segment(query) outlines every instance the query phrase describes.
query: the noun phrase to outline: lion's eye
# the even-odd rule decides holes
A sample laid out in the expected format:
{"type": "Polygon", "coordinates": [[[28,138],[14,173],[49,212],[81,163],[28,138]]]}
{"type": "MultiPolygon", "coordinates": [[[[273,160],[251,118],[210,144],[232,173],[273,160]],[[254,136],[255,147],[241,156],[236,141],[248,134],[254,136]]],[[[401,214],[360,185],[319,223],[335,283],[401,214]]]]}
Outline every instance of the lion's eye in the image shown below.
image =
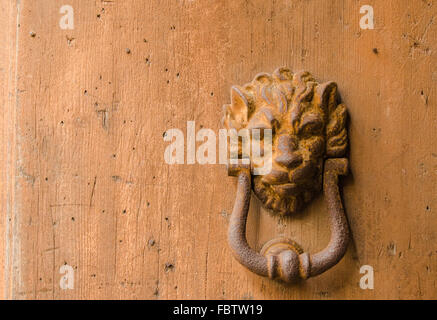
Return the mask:
{"type": "Polygon", "coordinates": [[[299,133],[306,135],[315,135],[320,134],[323,128],[323,121],[320,115],[316,113],[307,113],[302,116],[298,130],[299,130],[299,133]]]}

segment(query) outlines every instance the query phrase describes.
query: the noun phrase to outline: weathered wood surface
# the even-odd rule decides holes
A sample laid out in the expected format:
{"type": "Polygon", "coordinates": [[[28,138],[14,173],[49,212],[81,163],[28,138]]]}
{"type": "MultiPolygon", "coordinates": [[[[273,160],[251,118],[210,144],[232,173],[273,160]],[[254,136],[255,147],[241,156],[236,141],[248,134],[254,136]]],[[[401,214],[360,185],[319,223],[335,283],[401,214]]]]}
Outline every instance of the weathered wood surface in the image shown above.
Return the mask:
{"type": "MultiPolygon", "coordinates": [[[[61,1],[2,1],[0,5],[0,84],[2,108],[2,198],[0,276],[1,297],[12,299],[92,298],[197,299],[304,299],[437,298],[437,122],[436,1],[351,1],[320,0],[302,1],[68,1],[74,9],[74,31],[59,28],[61,1]],[[226,229],[235,194],[235,178],[227,177],[223,165],[166,165],[162,135],[169,127],[185,130],[187,120],[196,120],[196,126],[218,130],[222,104],[229,102],[229,86],[249,82],[258,71],[270,72],[280,65],[309,70],[319,81],[336,80],[350,114],[351,174],[344,182],[344,197],[354,241],[341,263],[325,274],[301,284],[287,287],[250,273],[233,260],[226,242],[226,229]],[[359,268],[367,263],[375,269],[375,290],[361,290],[359,268]],[[360,30],[360,5],[373,5],[375,17],[375,30],[360,30]],[[59,267],[66,263],[75,269],[74,290],[61,290],[59,267]]],[[[257,248],[277,234],[290,236],[310,251],[322,248],[330,238],[323,201],[320,197],[303,215],[279,220],[266,214],[254,199],[250,213],[248,239],[257,248]]]]}

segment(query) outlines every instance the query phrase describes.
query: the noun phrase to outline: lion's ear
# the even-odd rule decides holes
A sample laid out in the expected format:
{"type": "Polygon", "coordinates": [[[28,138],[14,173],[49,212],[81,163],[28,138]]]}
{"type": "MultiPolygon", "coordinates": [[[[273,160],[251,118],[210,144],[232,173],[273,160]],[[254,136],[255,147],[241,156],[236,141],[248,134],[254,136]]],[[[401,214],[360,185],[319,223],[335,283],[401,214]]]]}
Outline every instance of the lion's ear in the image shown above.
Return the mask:
{"type": "Polygon", "coordinates": [[[231,103],[230,112],[232,113],[231,117],[237,122],[243,125],[247,123],[249,107],[249,101],[241,87],[237,86],[233,86],[231,89],[231,103]]]}
{"type": "Polygon", "coordinates": [[[326,127],[326,135],[327,139],[326,144],[326,153],[328,157],[343,157],[346,152],[348,142],[346,125],[347,121],[347,110],[345,105],[341,104],[335,106],[335,108],[329,115],[329,119],[328,123],[326,127]]]}
{"type": "Polygon", "coordinates": [[[318,85],[316,89],[315,97],[318,101],[317,102],[321,107],[321,108],[326,115],[330,114],[334,110],[337,105],[338,101],[337,88],[337,83],[330,81],[318,85]]]}

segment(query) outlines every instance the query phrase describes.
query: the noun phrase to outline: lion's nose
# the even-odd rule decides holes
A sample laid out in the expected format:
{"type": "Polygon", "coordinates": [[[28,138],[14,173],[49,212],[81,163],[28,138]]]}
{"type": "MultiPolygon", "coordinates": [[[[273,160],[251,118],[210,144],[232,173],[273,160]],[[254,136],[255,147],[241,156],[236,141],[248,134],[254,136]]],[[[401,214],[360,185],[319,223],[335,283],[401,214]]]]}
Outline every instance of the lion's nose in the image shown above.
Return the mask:
{"type": "Polygon", "coordinates": [[[289,168],[293,168],[298,166],[302,163],[303,159],[302,155],[296,152],[298,148],[298,144],[297,139],[291,136],[287,135],[283,135],[278,138],[277,151],[280,154],[275,158],[275,162],[284,167],[289,168]]]}

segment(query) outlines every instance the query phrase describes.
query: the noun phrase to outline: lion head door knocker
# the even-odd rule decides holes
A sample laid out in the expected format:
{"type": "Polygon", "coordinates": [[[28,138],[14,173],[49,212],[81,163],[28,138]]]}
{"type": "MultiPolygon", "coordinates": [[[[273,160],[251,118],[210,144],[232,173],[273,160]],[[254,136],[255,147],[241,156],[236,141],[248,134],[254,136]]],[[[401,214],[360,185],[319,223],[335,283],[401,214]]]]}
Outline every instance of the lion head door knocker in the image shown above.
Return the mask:
{"type": "MultiPolygon", "coordinates": [[[[271,170],[267,173],[254,176],[253,171],[258,164],[251,159],[237,159],[237,164],[228,164],[228,175],[238,176],[238,185],[236,198],[228,230],[229,243],[235,257],[240,263],[256,274],[288,282],[317,276],[338,263],[346,252],[349,239],[349,230],[338,186],[338,176],[348,174],[348,160],[345,156],[347,147],[347,113],[345,105],[341,104],[335,82],[317,83],[309,72],[292,73],[288,68],[279,68],[272,75],[264,73],[257,75],[252,82],[242,86],[234,86],[231,90],[231,104],[224,106],[223,126],[227,129],[271,129],[271,170]],[[330,218],[331,240],[325,249],[315,254],[305,253],[295,241],[282,238],[272,240],[265,244],[260,253],[249,247],[246,237],[246,224],[252,187],[254,193],[260,200],[265,208],[274,214],[291,215],[303,209],[322,189],[330,218]]],[[[238,153],[241,158],[241,148],[238,153]]]]}

